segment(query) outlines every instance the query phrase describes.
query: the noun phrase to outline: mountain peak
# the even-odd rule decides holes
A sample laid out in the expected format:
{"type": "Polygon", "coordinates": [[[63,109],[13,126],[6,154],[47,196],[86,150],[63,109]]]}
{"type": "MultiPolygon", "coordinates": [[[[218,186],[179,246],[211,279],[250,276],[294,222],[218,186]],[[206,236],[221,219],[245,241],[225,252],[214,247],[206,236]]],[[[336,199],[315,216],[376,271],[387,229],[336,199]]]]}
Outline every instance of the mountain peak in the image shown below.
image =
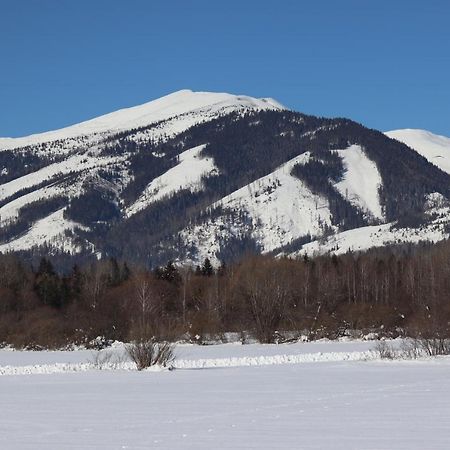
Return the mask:
{"type": "Polygon", "coordinates": [[[0,151],[64,139],[70,139],[82,136],[103,133],[112,133],[130,129],[144,127],[159,122],[190,113],[214,115],[223,111],[231,112],[232,110],[247,109],[261,110],[272,109],[286,109],[278,102],[270,98],[259,99],[247,96],[224,93],[204,92],[197,92],[187,89],[183,89],[139,105],[125,108],[57,130],[32,135],[18,138],[0,138],[0,151]]]}

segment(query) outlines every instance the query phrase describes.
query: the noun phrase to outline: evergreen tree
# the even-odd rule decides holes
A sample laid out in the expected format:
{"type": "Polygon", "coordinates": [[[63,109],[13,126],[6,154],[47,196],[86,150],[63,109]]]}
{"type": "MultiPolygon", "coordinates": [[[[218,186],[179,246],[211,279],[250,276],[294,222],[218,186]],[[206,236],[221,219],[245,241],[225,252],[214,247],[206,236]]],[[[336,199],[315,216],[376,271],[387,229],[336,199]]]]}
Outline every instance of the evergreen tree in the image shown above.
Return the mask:
{"type": "Polygon", "coordinates": [[[209,259],[210,258],[206,258],[201,268],[201,274],[204,276],[209,276],[207,277],[214,275],[215,272],[213,267],[209,259]]]}
{"type": "Polygon", "coordinates": [[[43,304],[57,308],[63,307],[63,298],[61,286],[61,281],[59,277],[55,272],[53,266],[50,261],[45,258],[42,258],[37,272],[35,278],[34,285],[34,289],[38,297],[43,304]]]}

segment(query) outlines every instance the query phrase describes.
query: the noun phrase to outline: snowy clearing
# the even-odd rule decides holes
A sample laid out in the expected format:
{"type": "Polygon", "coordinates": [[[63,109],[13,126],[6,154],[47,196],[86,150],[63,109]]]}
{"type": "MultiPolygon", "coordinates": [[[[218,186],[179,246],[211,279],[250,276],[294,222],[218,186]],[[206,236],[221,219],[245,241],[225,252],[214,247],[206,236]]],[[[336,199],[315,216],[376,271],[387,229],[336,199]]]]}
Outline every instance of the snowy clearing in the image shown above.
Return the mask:
{"type": "MultiPolygon", "coordinates": [[[[0,424],[0,448],[57,450],[64,449],[257,449],[447,449],[450,436],[450,405],[448,401],[450,359],[442,358],[437,360],[384,362],[376,361],[352,361],[246,366],[195,370],[176,370],[171,372],[101,371],[0,377],[0,396],[5,413],[0,424]]],[[[325,343],[270,345],[180,346],[181,356],[196,361],[198,357],[251,358],[257,356],[271,358],[277,352],[300,356],[314,353],[344,355],[366,351],[374,345],[369,342],[325,343]]],[[[14,360],[15,364],[61,360],[65,354],[71,354],[72,362],[87,356],[90,352],[26,352],[0,351],[0,364],[14,360]]]]}
{"type": "Polygon", "coordinates": [[[363,227],[341,232],[331,236],[323,242],[317,240],[303,245],[302,249],[291,254],[290,257],[298,257],[306,254],[310,256],[325,254],[334,254],[339,255],[344,254],[350,251],[354,252],[367,250],[374,247],[379,247],[404,243],[418,243],[422,241],[437,242],[448,238],[448,234],[443,223],[442,218],[438,218],[429,225],[417,229],[411,228],[406,228],[394,229],[392,223],[363,227]]]}
{"type": "Polygon", "coordinates": [[[6,199],[11,196],[24,189],[31,188],[47,181],[50,183],[52,179],[73,173],[74,171],[81,172],[83,171],[87,173],[99,168],[105,168],[110,165],[122,163],[126,159],[124,156],[116,157],[101,157],[91,156],[84,154],[77,154],[63,161],[51,164],[41,169],[13,180],[0,186],[0,199],[6,199]]]}

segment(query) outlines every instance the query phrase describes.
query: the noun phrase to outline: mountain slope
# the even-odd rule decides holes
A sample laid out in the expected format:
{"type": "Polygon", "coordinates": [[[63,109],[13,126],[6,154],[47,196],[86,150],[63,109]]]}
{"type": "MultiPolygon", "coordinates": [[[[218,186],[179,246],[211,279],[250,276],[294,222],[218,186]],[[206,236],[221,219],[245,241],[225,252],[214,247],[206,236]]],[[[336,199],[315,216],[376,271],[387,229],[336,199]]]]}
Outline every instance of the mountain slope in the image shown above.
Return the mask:
{"type": "Polygon", "coordinates": [[[221,241],[225,240],[225,247],[230,239],[239,240],[246,236],[257,242],[262,252],[270,252],[289,244],[294,240],[307,235],[317,236],[322,233],[324,227],[332,227],[330,211],[327,198],[313,193],[302,181],[291,174],[293,166],[308,160],[310,156],[308,152],[290,160],[269,174],[233,192],[211,206],[213,210],[217,208],[224,213],[217,217],[213,217],[204,223],[192,226],[182,231],[181,235],[184,242],[195,242],[195,252],[201,252],[201,256],[190,255],[190,259],[194,261],[207,257],[216,261],[216,253],[221,251],[221,241]],[[233,211],[238,211],[246,220],[233,216],[233,211]]]}
{"type": "Polygon", "coordinates": [[[436,135],[428,131],[415,129],[405,129],[401,130],[394,130],[386,133],[386,135],[392,138],[404,143],[426,158],[427,160],[435,165],[445,172],[450,174],[450,138],[444,136],[436,135]]]}

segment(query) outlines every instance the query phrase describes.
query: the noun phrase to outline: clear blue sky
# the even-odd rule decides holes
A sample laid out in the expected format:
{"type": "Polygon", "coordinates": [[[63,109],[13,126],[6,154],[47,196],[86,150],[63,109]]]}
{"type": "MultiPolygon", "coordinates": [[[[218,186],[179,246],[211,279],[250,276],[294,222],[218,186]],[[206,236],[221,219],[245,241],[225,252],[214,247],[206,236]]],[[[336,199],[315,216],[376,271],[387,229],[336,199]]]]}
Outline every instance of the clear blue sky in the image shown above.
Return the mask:
{"type": "Polygon", "coordinates": [[[422,128],[450,136],[450,0],[324,0],[320,1],[286,0],[175,0],[0,0],[0,136],[18,136],[61,127],[127,106],[132,106],[183,88],[273,97],[293,109],[317,115],[350,117],[370,127],[386,130],[405,127],[422,128]]]}

